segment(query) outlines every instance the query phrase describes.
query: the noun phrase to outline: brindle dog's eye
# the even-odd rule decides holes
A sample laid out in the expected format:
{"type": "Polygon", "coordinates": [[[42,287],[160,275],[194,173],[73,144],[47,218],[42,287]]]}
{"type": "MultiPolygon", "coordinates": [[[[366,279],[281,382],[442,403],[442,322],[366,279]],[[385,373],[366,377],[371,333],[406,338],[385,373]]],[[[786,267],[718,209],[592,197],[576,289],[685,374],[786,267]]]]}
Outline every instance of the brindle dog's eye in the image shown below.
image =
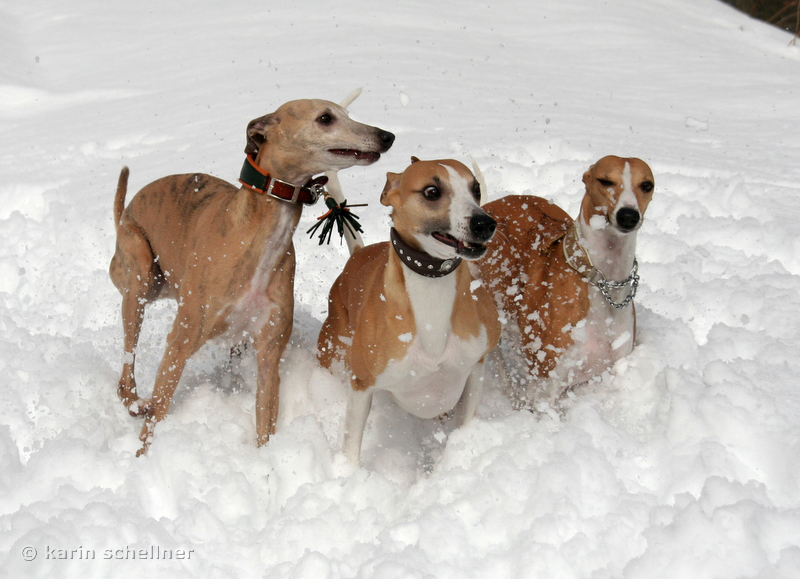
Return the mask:
{"type": "Polygon", "coordinates": [[[649,193],[653,191],[654,187],[653,183],[649,181],[644,181],[640,186],[641,190],[645,193],[649,193]]]}
{"type": "Polygon", "coordinates": [[[477,201],[480,201],[481,197],[480,183],[476,182],[475,182],[472,189],[473,194],[477,201]]]}
{"type": "Polygon", "coordinates": [[[607,187],[613,187],[614,183],[610,180],[606,179],[598,179],[598,181],[602,186],[607,187]]]}
{"type": "Polygon", "coordinates": [[[333,118],[330,114],[326,113],[317,118],[316,122],[323,125],[329,125],[333,122],[333,118]]]}
{"type": "Polygon", "coordinates": [[[435,200],[440,198],[441,194],[439,189],[435,186],[429,186],[424,188],[422,192],[423,196],[428,200],[435,200]]]}

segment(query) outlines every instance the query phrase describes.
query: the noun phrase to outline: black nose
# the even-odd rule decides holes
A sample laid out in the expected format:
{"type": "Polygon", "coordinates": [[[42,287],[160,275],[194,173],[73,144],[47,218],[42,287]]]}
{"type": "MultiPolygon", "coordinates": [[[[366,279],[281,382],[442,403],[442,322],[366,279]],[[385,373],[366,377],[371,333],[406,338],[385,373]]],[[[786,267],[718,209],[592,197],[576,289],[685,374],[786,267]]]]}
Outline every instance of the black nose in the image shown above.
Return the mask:
{"type": "Polygon", "coordinates": [[[386,151],[391,147],[395,139],[395,135],[387,131],[379,130],[378,137],[382,144],[385,148],[386,151]]]}
{"type": "Polygon", "coordinates": [[[495,220],[485,213],[479,213],[472,216],[470,220],[470,230],[473,236],[479,241],[488,241],[493,236],[497,224],[495,220]]]}
{"type": "Polygon", "coordinates": [[[625,231],[631,231],[636,227],[640,220],[640,215],[637,209],[626,207],[619,210],[616,215],[616,220],[619,227],[625,231]]]}

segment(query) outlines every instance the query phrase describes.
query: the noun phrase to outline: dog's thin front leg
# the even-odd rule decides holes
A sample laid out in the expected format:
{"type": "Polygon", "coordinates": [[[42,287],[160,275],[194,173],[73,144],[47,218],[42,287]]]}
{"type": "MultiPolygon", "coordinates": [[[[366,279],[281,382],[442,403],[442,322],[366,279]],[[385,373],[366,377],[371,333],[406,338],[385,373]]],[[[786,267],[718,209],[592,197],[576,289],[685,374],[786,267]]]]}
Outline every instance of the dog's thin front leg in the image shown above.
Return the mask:
{"type": "Polygon", "coordinates": [[[168,336],[166,349],[158,370],[152,397],[147,404],[147,415],[140,436],[143,446],[137,453],[137,457],[147,452],[156,424],[165,417],[169,409],[175,391],[181,377],[187,361],[196,349],[197,340],[190,340],[185,330],[190,325],[184,321],[179,311],[172,330],[168,336]]]}
{"type": "Polygon", "coordinates": [[[293,305],[274,307],[272,315],[256,340],[258,369],[256,403],[256,418],[257,444],[260,446],[268,442],[270,436],[275,433],[279,410],[280,380],[279,368],[282,357],[287,346],[291,335],[293,319],[292,309],[293,305]]]}
{"type": "Polygon", "coordinates": [[[456,406],[456,426],[459,427],[468,423],[475,416],[478,404],[482,394],[484,379],[484,362],[477,362],[467,379],[463,393],[456,406]]]}
{"type": "Polygon", "coordinates": [[[360,464],[360,453],[364,430],[371,407],[373,395],[373,390],[362,391],[351,389],[348,396],[347,406],[345,420],[343,447],[344,454],[351,463],[356,465],[360,464]]]}

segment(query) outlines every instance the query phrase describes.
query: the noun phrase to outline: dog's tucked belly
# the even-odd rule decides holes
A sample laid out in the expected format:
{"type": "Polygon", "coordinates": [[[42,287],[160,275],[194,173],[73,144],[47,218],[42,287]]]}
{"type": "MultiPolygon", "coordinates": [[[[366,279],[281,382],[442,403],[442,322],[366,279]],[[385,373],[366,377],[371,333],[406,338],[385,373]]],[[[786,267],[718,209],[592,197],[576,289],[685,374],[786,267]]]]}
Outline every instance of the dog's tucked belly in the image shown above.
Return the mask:
{"type": "Polygon", "coordinates": [[[479,336],[469,340],[463,340],[453,335],[449,336],[445,347],[441,354],[433,356],[425,349],[420,338],[415,338],[402,360],[391,360],[384,371],[378,376],[374,388],[389,391],[400,406],[409,413],[421,418],[433,418],[451,410],[457,403],[464,389],[466,381],[474,366],[481,358],[487,347],[487,336],[485,328],[481,328],[479,336]]]}

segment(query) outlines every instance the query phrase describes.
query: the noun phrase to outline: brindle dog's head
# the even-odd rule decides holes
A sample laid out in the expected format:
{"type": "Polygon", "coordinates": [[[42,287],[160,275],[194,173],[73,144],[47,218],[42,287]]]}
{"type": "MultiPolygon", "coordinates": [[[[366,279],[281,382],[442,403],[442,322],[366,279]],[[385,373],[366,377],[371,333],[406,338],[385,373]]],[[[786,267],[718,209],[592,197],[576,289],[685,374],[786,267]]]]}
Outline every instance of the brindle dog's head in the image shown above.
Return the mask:
{"type": "Polygon", "coordinates": [[[376,127],[351,120],[345,108],[329,101],[314,99],[288,101],[273,113],[252,120],[247,127],[247,142],[245,153],[256,157],[256,164],[276,178],[290,180],[295,174],[312,175],[331,170],[338,170],[357,165],[370,165],[392,146],[395,138],[393,134],[376,127]]]}

